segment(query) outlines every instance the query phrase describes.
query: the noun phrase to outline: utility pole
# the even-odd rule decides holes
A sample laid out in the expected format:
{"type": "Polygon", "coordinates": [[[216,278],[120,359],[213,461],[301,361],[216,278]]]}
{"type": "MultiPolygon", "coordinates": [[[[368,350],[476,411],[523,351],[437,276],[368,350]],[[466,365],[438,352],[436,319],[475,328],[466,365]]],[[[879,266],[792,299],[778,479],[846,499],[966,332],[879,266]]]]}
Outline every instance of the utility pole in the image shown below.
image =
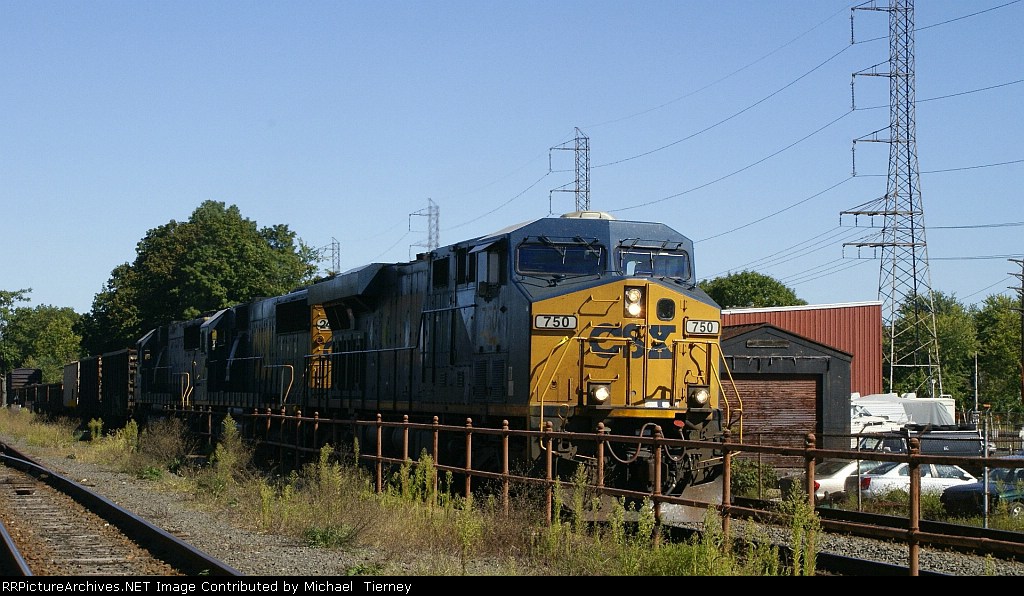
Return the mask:
{"type": "Polygon", "coordinates": [[[564,143],[549,150],[549,173],[553,171],[551,161],[551,151],[560,150],[573,150],[575,154],[575,189],[569,189],[569,183],[549,192],[549,204],[551,200],[550,194],[556,192],[575,192],[575,211],[590,211],[590,173],[589,138],[577,127],[575,131],[576,135],[573,141],[564,143]]]}
{"type": "Polygon", "coordinates": [[[1009,259],[1010,262],[1014,262],[1021,266],[1021,273],[1010,273],[1021,281],[1021,285],[1009,288],[1018,292],[1020,306],[1016,310],[1020,313],[1021,319],[1021,349],[1019,366],[1020,388],[1022,402],[1024,402],[1024,260],[1016,259],[1009,259]]]}
{"type": "MultiPolygon", "coordinates": [[[[942,383],[933,299],[928,262],[916,143],[915,107],[916,101],[914,67],[914,19],[913,0],[891,0],[888,7],[876,7],[874,2],[867,2],[852,9],[885,11],[889,13],[889,53],[888,72],[879,72],[875,66],[852,75],[888,77],[890,90],[890,117],[887,139],[880,138],[877,131],[854,141],[854,151],[858,142],[885,142],[890,146],[886,195],[840,214],[882,219],[882,227],[857,241],[843,245],[880,251],[879,297],[883,302],[883,322],[888,341],[883,357],[887,370],[888,390],[895,393],[897,381],[913,380],[918,391],[923,387],[932,398],[942,396],[942,383]]],[[[853,30],[853,12],[851,12],[851,37],[853,30]]]]}

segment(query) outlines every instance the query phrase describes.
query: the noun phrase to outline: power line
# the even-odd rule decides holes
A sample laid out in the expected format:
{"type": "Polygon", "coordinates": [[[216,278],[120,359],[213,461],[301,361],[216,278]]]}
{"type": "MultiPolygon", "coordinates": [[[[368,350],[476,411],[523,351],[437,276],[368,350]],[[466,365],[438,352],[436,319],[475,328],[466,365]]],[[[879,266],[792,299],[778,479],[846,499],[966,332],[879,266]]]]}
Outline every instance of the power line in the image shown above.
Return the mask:
{"type": "Polygon", "coordinates": [[[656,106],[629,115],[587,126],[586,128],[591,129],[631,119],[663,108],[704,91],[732,77],[777,53],[826,23],[847,9],[844,7],[802,33],[758,58],[735,70],[697,89],[656,106]]]}
{"type": "MultiPolygon", "coordinates": [[[[921,31],[980,15],[985,13],[1004,8],[1011,5],[1019,3],[1022,0],[1013,0],[1009,2],[973,13],[950,19],[922,27],[913,31],[921,31]]],[[[852,36],[852,24],[853,16],[851,10],[851,43],[856,44],[866,43],[888,39],[885,37],[872,38],[858,42],[853,41],[852,36]]],[[[855,9],[860,7],[853,7],[855,9]]]]}
{"type": "MultiPolygon", "coordinates": [[[[729,116],[687,136],[657,148],[635,155],[595,166],[595,169],[615,165],[647,156],[674,146],[711,130],[739,116],[787,89],[840,55],[847,50],[850,46],[845,47],[800,76],[784,85],[775,91],[729,116]]],[[[825,126],[831,125],[834,121],[825,126]]],[[[846,115],[845,115],[836,120],[837,121],[846,115]]]]}
{"type": "MultiPolygon", "coordinates": [[[[853,112],[847,112],[842,115],[792,143],[758,160],[722,176],[700,185],[681,192],[658,199],[635,205],[612,210],[610,211],[613,213],[635,209],[655,204],[690,193],[727,179],[764,162],[778,155],[838,122],[853,112]]],[[[850,177],[825,190],[818,194],[826,192],[852,178],[850,177]]]]}

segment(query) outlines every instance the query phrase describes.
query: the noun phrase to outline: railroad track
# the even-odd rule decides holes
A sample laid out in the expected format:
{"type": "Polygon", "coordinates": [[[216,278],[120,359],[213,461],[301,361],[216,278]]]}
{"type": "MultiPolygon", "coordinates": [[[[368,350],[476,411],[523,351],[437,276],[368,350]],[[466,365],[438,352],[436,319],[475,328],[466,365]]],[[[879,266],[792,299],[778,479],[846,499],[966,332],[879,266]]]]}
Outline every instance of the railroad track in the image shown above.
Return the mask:
{"type": "Polygon", "coordinates": [[[0,535],[4,547],[0,557],[0,571],[7,576],[237,576],[243,574],[78,484],[50,471],[7,446],[0,446],[0,535]]]}
{"type": "MultiPolygon", "coordinates": [[[[817,555],[817,569],[824,574],[897,576],[910,574],[907,538],[909,530],[908,518],[904,517],[818,507],[817,512],[823,531],[838,538],[824,541],[817,555]],[[838,548],[825,548],[824,542],[842,545],[838,548]]],[[[967,574],[1024,575],[1024,533],[981,528],[967,525],[920,520],[917,539],[922,548],[916,575],[954,576],[967,574]]],[[[754,499],[734,498],[734,517],[750,523],[765,523],[774,507],[773,502],[754,499]]],[[[784,557],[790,555],[785,545],[780,548],[784,557]]]]}
{"type": "MultiPolygon", "coordinates": [[[[923,519],[919,521],[920,542],[964,553],[979,553],[1005,559],[1024,560],[1024,533],[923,519]]],[[[901,539],[909,529],[909,522],[906,517],[878,514],[825,507],[817,507],[816,512],[826,530],[857,536],[866,537],[901,539]]],[[[733,503],[750,511],[740,514],[747,518],[756,517],[756,511],[771,511],[774,507],[773,502],[756,499],[734,498],[733,503]]]]}

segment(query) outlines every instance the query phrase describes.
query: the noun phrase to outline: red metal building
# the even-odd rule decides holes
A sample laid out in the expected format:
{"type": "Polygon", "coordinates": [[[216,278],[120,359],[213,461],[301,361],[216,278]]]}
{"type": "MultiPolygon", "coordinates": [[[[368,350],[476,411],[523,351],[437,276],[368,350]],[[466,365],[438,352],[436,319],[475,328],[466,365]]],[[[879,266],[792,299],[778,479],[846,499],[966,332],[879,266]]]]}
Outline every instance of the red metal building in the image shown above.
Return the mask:
{"type": "Polygon", "coordinates": [[[864,302],[761,308],[726,309],[722,311],[722,323],[724,327],[762,323],[767,323],[795,334],[852,355],[850,390],[865,395],[882,393],[882,303],[878,301],[864,302]]]}

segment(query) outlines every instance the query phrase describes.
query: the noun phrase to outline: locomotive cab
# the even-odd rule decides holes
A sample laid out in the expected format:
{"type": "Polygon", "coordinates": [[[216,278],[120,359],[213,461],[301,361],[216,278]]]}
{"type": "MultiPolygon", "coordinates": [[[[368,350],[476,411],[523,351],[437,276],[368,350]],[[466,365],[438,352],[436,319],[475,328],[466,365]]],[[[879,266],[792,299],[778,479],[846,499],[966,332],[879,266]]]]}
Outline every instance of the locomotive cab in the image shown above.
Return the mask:
{"type": "MultiPolygon", "coordinates": [[[[694,284],[691,241],[661,224],[621,222],[607,215],[573,228],[578,233],[555,235],[567,227],[557,220],[542,220],[515,241],[514,279],[530,297],[530,428],[540,429],[549,421],[555,430],[591,432],[601,429],[613,436],[648,436],[720,442],[728,412],[719,380],[722,358],[719,346],[721,323],[719,307],[694,284]]],[[[669,449],[669,458],[658,471],[650,447],[607,442],[609,474],[622,485],[647,490],[660,477],[662,493],[681,494],[689,487],[709,483],[717,477],[722,458],[716,449],[669,449]]],[[[558,456],[587,466],[597,457],[593,446],[560,441],[558,456]]]]}

